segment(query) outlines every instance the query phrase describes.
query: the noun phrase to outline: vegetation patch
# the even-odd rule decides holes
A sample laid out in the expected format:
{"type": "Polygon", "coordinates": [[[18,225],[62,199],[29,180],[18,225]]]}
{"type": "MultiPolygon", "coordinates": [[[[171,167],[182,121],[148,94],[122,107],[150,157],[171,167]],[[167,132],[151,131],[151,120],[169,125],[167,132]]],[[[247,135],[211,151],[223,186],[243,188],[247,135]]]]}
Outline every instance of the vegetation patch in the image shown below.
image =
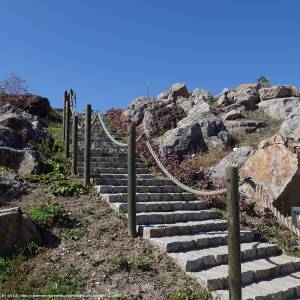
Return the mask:
{"type": "Polygon", "coordinates": [[[57,225],[60,226],[64,226],[72,222],[68,214],[62,205],[58,203],[45,203],[33,208],[29,210],[28,214],[29,218],[33,221],[44,225],[53,226],[57,225]]]}
{"type": "Polygon", "coordinates": [[[133,271],[143,271],[141,272],[151,271],[151,267],[149,261],[144,258],[140,257],[134,257],[128,258],[125,256],[119,255],[112,260],[112,265],[119,270],[123,270],[128,272],[133,271]]]}
{"type": "Polygon", "coordinates": [[[213,299],[211,295],[208,291],[202,290],[204,291],[195,292],[188,288],[177,288],[177,289],[171,292],[169,296],[169,299],[172,300],[209,300],[213,299]]]}

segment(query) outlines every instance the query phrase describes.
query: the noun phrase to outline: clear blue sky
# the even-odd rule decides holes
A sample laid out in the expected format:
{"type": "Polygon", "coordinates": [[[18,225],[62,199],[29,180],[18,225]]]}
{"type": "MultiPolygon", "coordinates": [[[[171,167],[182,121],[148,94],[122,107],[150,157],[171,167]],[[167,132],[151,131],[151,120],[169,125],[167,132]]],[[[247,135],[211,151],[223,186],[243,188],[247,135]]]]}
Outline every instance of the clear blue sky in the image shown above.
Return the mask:
{"type": "Polygon", "coordinates": [[[72,88],[77,91],[80,109],[87,103],[91,103],[95,109],[106,109],[110,107],[125,107],[135,97],[146,94],[145,81],[150,80],[150,95],[155,96],[175,82],[185,82],[190,90],[196,87],[204,87],[214,93],[218,92],[224,87],[233,87],[242,82],[253,82],[261,75],[269,77],[273,83],[292,84],[300,85],[300,0],[294,0],[118,0],[0,0],[0,54],[0,79],[4,79],[10,71],[17,73],[27,80],[31,92],[48,97],[54,107],[62,106],[63,90],[72,88]]]}

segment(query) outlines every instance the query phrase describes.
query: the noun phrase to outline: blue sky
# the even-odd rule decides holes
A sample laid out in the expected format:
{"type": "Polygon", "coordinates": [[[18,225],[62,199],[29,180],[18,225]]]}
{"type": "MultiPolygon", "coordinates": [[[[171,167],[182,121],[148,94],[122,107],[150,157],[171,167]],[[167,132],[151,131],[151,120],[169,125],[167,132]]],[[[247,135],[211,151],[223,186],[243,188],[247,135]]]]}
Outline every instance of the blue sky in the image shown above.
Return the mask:
{"type": "Polygon", "coordinates": [[[133,98],[146,94],[146,81],[150,80],[150,95],[155,96],[175,82],[185,82],[190,90],[197,87],[204,87],[214,93],[219,92],[224,87],[232,88],[242,82],[253,82],[262,74],[275,83],[300,85],[300,0],[292,0],[138,0],[0,0],[0,34],[1,38],[0,79],[4,79],[11,72],[15,72],[27,80],[31,92],[48,97],[54,107],[62,106],[63,90],[72,88],[77,91],[79,108],[90,102],[94,108],[103,110],[112,107],[126,107],[133,98]]]}

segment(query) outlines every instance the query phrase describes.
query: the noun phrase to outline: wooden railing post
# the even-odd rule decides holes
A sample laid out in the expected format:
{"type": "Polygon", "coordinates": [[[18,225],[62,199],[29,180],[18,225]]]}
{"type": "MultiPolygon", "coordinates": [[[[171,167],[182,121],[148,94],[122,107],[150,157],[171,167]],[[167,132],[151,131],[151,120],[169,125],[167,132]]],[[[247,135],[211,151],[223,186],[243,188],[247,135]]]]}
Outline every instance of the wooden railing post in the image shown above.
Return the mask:
{"type": "Polygon", "coordinates": [[[87,106],[86,104],[85,117],[85,144],[84,151],[84,182],[85,186],[89,185],[90,183],[90,166],[91,146],[91,106],[89,103],[87,106]]]}
{"type": "Polygon", "coordinates": [[[66,102],[68,98],[68,94],[66,90],[64,93],[63,113],[63,142],[65,141],[65,137],[66,125],[66,102]]]}
{"type": "Polygon", "coordinates": [[[70,99],[67,98],[66,100],[65,115],[65,158],[69,158],[70,142],[70,134],[69,136],[70,130],[70,117],[71,113],[70,108],[70,99]]]}
{"type": "Polygon", "coordinates": [[[129,233],[131,237],[135,237],[137,236],[136,227],[136,132],[135,125],[131,125],[129,129],[128,148],[128,185],[127,189],[128,199],[128,227],[129,233]]]}
{"type": "Polygon", "coordinates": [[[240,230],[239,207],[239,182],[238,167],[228,167],[226,170],[227,194],[227,200],[228,222],[228,262],[229,274],[228,278],[229,294],[229,300],[240,300],[242,295],[241,292],[241,272],[240,249],[240,230]]]}
{"type": "Polygon", "coordinates": [[[73,125],[72,134],[72,171],[73,175],[76,175],[77,173],[77,161],[78,143],[78,117],[74,112],[73,116],[73,120],[72,125],[73,125]]]}

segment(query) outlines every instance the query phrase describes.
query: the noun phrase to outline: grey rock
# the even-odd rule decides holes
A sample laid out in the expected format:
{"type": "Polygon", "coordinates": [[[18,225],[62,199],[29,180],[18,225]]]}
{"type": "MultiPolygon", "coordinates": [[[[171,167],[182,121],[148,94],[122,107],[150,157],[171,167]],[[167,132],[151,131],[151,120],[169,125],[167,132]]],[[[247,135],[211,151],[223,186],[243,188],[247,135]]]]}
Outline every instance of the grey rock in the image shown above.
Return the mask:
{"type": "Polygon", "coordinates": [[[157,97],[157,100],[160,100],[167,99],[170,93],[170,91],[165,91],[161,92],[157,97]]]}
{"type": "Polygon", "coordinates": [[[41,237],[34,223],[27,219],[22,213],[21,208],[13,208],[9,209],[0,210],[0,245],[1,243],[0,252],[0,256],[5,256],[11,254],[15,251],[17,247],[23,246],[29,242],[34,241],[39,244],[41,243],[41,237]]]}
{"type": "Polygon", "coordinates": [[[130,105],[123,113],[123,117],[125,117],[125,119],[130,120],[138,125],[141,124],[142,121],[144,116],[144,113],[148,106],[149,106],[153,103],[154,99],[148,97],[142,96],[133,100],[130,105]]]}
{"type": "Polygon", "coordinates": [[[223,116],[223,119],[228,121],[229,120],[233,120],[242,119],[243,117],[243,115],[239,112],[241,111],[236,110],[232,110],[230,111],[223,116]]]}
{"type": "Polygon", "coordinates": [[[275,119],[282,120],[286,119],[290,113],[292,113],[300,104],[300,97],[291,97],[287,98],[279,98],[263,101],[259,103],[259,108],[266,114],[271,117],[275,119]]]}
{"type": "Polygon", "coordinates": [[[252,89],[251,88],[247,89],[238,91],[232,92],[227,95],[230,102],[232,103],[234,102],[240,106],[242,106],[247,110],[253,110],[257,108],[256,106],[260,101],[260,97],[258,92],[256,89],[252,89]]]}
{"type": "Polygon", "coordinates": [[[244,118],[245,119],[232,120],[228,120],[224,121],[224,124],[229,133],[233,134],[238,133],[253,133],[258,131],[267,126],[267,124],[263,121],[246,119],[244,118]]]}
{"type": "Polygon", "coordinates": [[[227,95],[229,91],[225,91],[225,92],[221,94],[218,98],[217,102],[218,106],[222,107],[227,106],[231,103],[230,102],[227,95]]]}
{"type": "Polygon", "coordinates": [[[29,149],[17,149],[5,147],[0,147],[0,166],[2,166],[10,168],[16,171],[21,174],[24,174],[37,173],[39,169],[40,164],[40,160],[38,155],[36,151],[29,149]]]}
{"type": "Polygon", "coordinates": [[[266,88],[261,88],[259,91],[260,97],[262,101],[266,100],[278,98],[298,97],[300,97],[300,91],[294,86],[281,86],[277,85],[279,86],[273,86],[266,88]]]}
{"type": "Polygon", "coordinates": [[[148,135],[158,134],[160,132],[164,130],[168,130],[176,127],[179,120],[185,117],[185,113],[183,109],[175,104],[171,106],[159,106],[146,110],[143,121],[143,127],[145,131],[148,135]]]}
{"type": "Polygon", "coordinates": [[[206,146],[203,138],[201,128],[197,122],[196,124],[191,124],[180,126],[171,130],[167,131],[161,138],[160,143],[160,151],[163,156],[166,157],[170,155],[175,154],[182,156],[188,154],[206,150],[206,146]]]}
{"type": "Polygon", "coordinates": [[[250,89],[254,89],[258,90],[259,86],[257,82],[253,82],[255,83],[245,83],[241,84],[234,89],[234,91],[240,91],[250,89]]]}
{"type": "Polygon", "coordinates": [[[291,139],[295,142],[300,142],[300,106],[298,106],[291,112],[283,122],[281,125],[280,129],[280,133],[286,138],[291,139]]]}
{"type": "Polygon", "coordinates": [[[178,97],[190,98],[189,97],[189,93],[185,84],[183,83],[176,83],[174,84],[173,84],[170,90],[169,99],[173,99],[173,101],[176,101],[178,97]]]}
{"type": "Polygon", "coordinates": [[[231,166],[235,166],[239,167],[243,166],[249,157],[255,153],[255,151],[252,147],[248,146],[238,148],[234,148],[232,152],[221,160],[218,164],[210,168],[209,171],[210,176],[215,177],[225,177],[226,169],[227,167],[231,166]]]}
{"type": "Polygon", "coordinates": [[[0,125],[0,147],[5,147],[18,148],[23,148],[27,146],[27,143],[22,140],[15,130],[11,129],[12,128],[5,127],[0,125]]]}
{"type": "Polygon", "coordinates": [[[22,195],[26,192],[26,185],[23,179],[21,178],[16,174],[8,172],[1,172],[0,175],[0,205],[5,203],[22,195]]]}

